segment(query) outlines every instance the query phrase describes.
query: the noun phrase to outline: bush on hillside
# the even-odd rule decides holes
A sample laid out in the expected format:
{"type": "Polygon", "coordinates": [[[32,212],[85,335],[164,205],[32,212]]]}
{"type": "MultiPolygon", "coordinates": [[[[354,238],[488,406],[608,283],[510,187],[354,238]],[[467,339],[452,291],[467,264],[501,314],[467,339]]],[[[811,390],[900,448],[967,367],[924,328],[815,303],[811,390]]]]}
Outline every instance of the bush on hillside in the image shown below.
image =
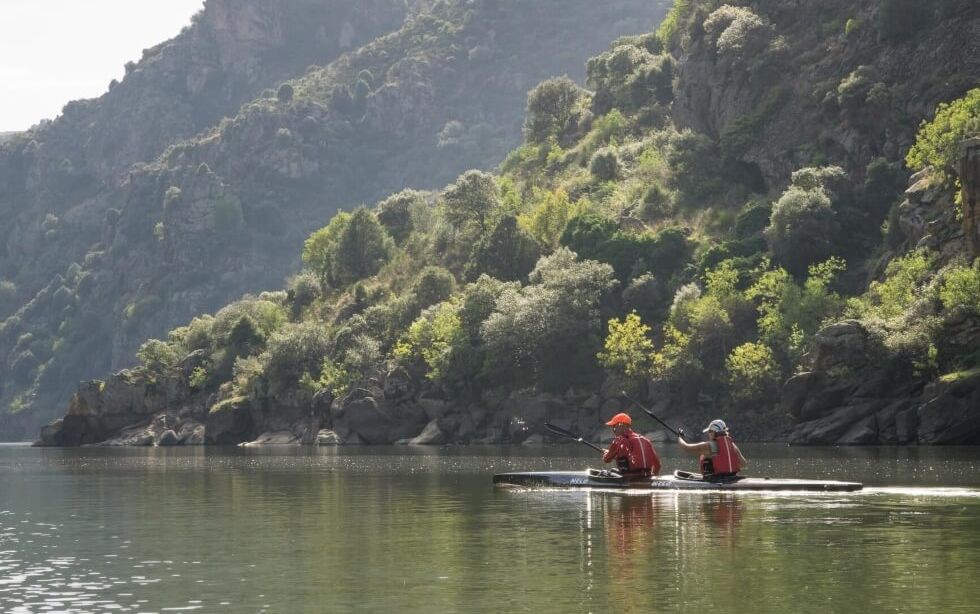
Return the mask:
{"type": "Polygon", "coordinates": [[[600,364],[609,372],[634,389],[638,389],[649,375],[651,355],[654,347],[649,335],[651,330],[634,311],[621,320],[617,318],[610,319],[608,323],[608,333],[605,339],[603,350],[596,354],[600,364]]]}
{"type": "Polygon", "coordinates": [[[828,196],[821,190],[804,190],[797,187],[790,187],[774,204],[770,223],[765,233],[769,248],[776,260],[796,275],[802,275],[810,264],[825,259],[834,253],[836,241],[840,232],[840,227],[828,196]]]}
{"type": "Polygon", "coordinates": [[[620,161],[615,147],[604,147],[596,152],[592,157],[590,161],[590,171],[597,180],[603,182],[615,180],[619,176],[620,168],[620,161]]]}
{"type": "Polygon", "coordinates": [[[963,266],[956,266],[945,272],[940,289],[940,298],[945,309],[952,310],[962,306],[980,312],[980,258],[974,262],[973,267],[963,266]]]}
{"type": "Polygon", "coordinates": [[[636,312],[644,322],[661,322],[665,318],[671,297],[666,288],[655,276],[649,273],[645,273],[632,280],[624,290],[622,295],[624,310],[636,312]]]}
{"type": "Polygon", "coordinates": [[[444,211],[445,220],[459,232],[483,235],[492,228],[499,212],[499,203],[495,178],[491,174],[476,170],[472,170],[465,173],[443,191],[440,198],[444,211]]]}
{"type": "Polygon", "coordinates": [[[772,26],[767,19],[758,15],[748,8],[734,6],[726,4],[713,11],[703,23],[703,29],[714,43],[719,55],[740,59],[764,50],[772,39],[773,31],[772,26]]]}
{"type": "Polygon", "coordinates": [[[391,239],[374,214],[361,207],[352,214],[344,212],[338,213],[327,226],[313,233],[304,244],[303,260],[320,279],[325,287],[343,288],[377,273],[391,256],[391,239]]]}
{"type": "Polygon", "coordinates": [[[686,129],[681,132],[671,134],[668,143],[666,157],[671,173],[670,181],[672,186],[680,192],[682,202],[689,204],[703,204],[701,201],[721,192],[726,188],[721,161],[721,154],[716,143],[706,136],[686,129]]]}
{"type": "Polygon", "coordinates": [[[616,284],[611,266],[597,262],[578,260],[570,250],[562,248],[541,259],[529,277],[529,285],[519,289],[505,289],[496,302],[494,311],[482,326],[481,335],[487,347],[488,360],[487,373],[491,380],[511,385],[534,384],[547,391],[563,391],[572,385],[581,386],[594,381],[598,374],[595,358],[599,343],[599,302],[616,284]]]}
{"type": "Polygon", "coordinates": [[[934,119],[929,122],[923,122],[916,136],[916,140],[906,157],[906,163],[912,170],[919,170],[931,165],[950,183],[956,175],[958,164],[960,143],[966,136],[980,134],[980,88],[974,88],[963,97],[950,103],[941,103],[937,108],[934,119]]]}
{"type": "Polygon", "coordinates": [[[781,373],[770,348],[760,343],[748,342],[735,348],[726,360],[726,369],[729,388],[735,400],[744,404],[758,404],[763,403],[778,391],[781,373]]]}
{"type": "Polygon", "coordinates": [[[376,216],[379,222],[398,245],[402,245],[414,229],[414,209],[426,206],[424,195],[420,192],[413,190],[404,190],[385,199],[378,204],[376,216]]]}
{"type": "Polygon", "coordinates": [[[574,129],[579,103],[587,93],[566,75],[543,81],[532,89],[528,95],[524,130],[527,143],[542,143],[552,138],[565,143],[568,134],[574,129]]]}
{"type": "Polygon", "coordinates": [[[309,321],[293,324],[288,324],[269,338],[266,349],[261,358],[265,366],[264,373],[275,387],[282,389],[296,385],[304,374],[308,374],[314,378],[319,378],[324,362],[330,350],[330,341],[324,326],[318,322],[309,321]]]}
{"type": "Polygon", "coordinates": [[[455,280],[451,273],[443,268],[435,266],[427,266],[422,271],[413,286],[412,292],[419,308],[423,309],[446,300],[451,296],[455,288],[455,280]]]}
{"type": "Polygon", "coordinates": [[[510,214],[500,219],[496,226],[488,236],[484,237],[474,246],[464,270],[464,276],[469,280],[474,280],[485,274],[503,281],[524,280],[534,267],[542,252],[541,247],[535,239],[521,227],[517,219],[510,214]]]}
{"type": "Polygon", "coordinates": [[[304,308],[308,306],[321,297],[321,286],[319,278],[312,271],[304,271],[288,279],[287,285],[287,299],[292,308],[294,317],[299,315],[304,308]]]}

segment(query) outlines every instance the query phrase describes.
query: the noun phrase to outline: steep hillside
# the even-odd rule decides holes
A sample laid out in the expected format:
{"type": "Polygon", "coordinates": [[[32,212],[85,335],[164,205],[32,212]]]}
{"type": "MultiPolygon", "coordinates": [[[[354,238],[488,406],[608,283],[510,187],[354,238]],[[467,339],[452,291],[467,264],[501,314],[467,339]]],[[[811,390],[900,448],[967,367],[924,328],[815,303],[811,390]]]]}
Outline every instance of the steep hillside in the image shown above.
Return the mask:
{"type": "MultiPolygon", "coordinates": [[[[520,122],[526,90],[548,74],[580,74],[583,61],[616,35],[651,28],[665,12],[663,4],[631,0],[604,3],[547,1],[513,3],[475,2],[416,3],[402,27],[328,65],[315,68],[242,106],[235,116],[182,141],[157,139],[161,146],[172,143],[159,157],[128,169],[121,181],[62,185],[80,205],[67,211],[18,199],[10,206],[24,213],[24,223],[9,230],[4,278],[8,279],[7,319],[0,332],[6,351],[0,399],[18,415],[7,420],[13,430],[36,419],[34,411],[52,411],[78,380],[129,364],[138,345],[203,310],[214,309],[242,293],[280,285],[287,274],[298,269],[300,241],[341,207],[350,207],[404,185],[435,188],[470,166],[491,166],[520,140],[520,122]]],[[[208,7],[217,23],[240,23],[260,41],[269,27],[267,12],[278,8],[264,5],[208,7]]],[[[17,160],[4,166],[4,180],[24,192],[31,174],[21,165],[34,149],[27,139],[16,142],[7,155],[17,160]]],[[[205,107],[187,115],[201,120],[178,137],[219,118],[205,107]]],[[[286,11],[280,21],[308,28],[314,19],[286,11]]],[[[344,42],[357,42],[350,32],[368,29],[339,23],[344,42]]],[[[350,10],[373,16],[374,8],[360,4],[350,10]]],[[[284,61],[288,48],[266,55],[284,61]]],[[[42,180],[40,192],[54,186],[42,180]]],[[[300,31],[297,40],[312,41],[300,31]]],[[[58,121],[71,123],[72,113],[58,121]]]]}
{"type": "MultiPolygon", "coordinates": [[[[976,442],[976,350],[980,337],[980,270],[976,266],[975,155],[959,145],[980,129],[980,68],[976,48],[980,8],[968,1],[869,0],[812,4],[786,0],[732,2],[678,0],[658,32],[619,39],[587,64],[587,90],[565,77],[543,81],[528,94],[524,144],[507,156],[496,175],[469,170],[439,193],[399,192],[374,206],[336,215],[303,244],[306,270],[283,291],[247,297],[140,347],[141,367],[80,387],[66,416],[41,432],[46,444],[76,444],[104,440],[133,444],[280,442],[360,443],[540,440],[547,418],[599,438],[601,420],[624,408],[623,389],[654,403],[661,416],[689,426],[723,414],[742,437],[826,443],[976,442]]],[[[193,203],[226,196],[219,177],[244,167],[249,177],[268,177],[271,169],[307,176],[301,148],[255,149],[259,163],[218,158],[222,143],[258,127],[280,103],[258,104],[239,129],[169,153],[165,161],[186,158],[193,203]]],[[[372,107],[374,71],[354,82],[331,78],[331,110],[375,122],[389,116],[372,107]]],[[[326,91],[319,79],[373,66],[371,46],[286,91],[289,109],[305,92],[326,91]]],[[[175,209],[185,206],[188,190],[168,191],[175,209]]],[[[297,142],[300,114],[280,142],[297,142]]],[[[169,181],[147,182],[159,199],[169,181]]]]}
{"type": "Polygon", "coordinates": [[[406,13],[405,3],[397,0],[247,1],[210,0],[187,28],[173,39],[145,50],[140,61],[128,63],[123,81],[110,83],[108,91],[100,98],[67,103],[61,116],[17,135],[0,148],[0,214],[6,222],[0,230],[0,279],[16,284],[20,301],[0,305],[0,317],[7,317],[17,303],[23,304],[72,262],[81,262],[87,252],[102,239],[105,213],[120,206],[120,198],[112,194],[133,163],[152,160],[175,142],[208,128],[225,116],[236,114],[240,106],[267,88],[305,71],[308,66],[323,64],[401,25],[406,13]]]}

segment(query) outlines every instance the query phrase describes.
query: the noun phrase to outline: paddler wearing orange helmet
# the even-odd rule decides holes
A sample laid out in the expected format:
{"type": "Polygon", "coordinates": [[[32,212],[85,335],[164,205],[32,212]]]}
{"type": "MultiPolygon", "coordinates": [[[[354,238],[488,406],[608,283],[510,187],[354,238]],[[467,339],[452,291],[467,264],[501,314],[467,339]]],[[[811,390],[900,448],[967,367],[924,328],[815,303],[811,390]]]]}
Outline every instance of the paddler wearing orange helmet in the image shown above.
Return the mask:
{"type": "Polygon", "coordinates": [[[627,413],[619,413],[611,418],[605,425],[612,427],[613,431],[616,436],[603,456],[603,461],[607,463],[615,461],[620,474],[626,477],[636,477],[659,476],[661,469],[661,462],[650,440],[631,429],[632,419],[627,413]]]}

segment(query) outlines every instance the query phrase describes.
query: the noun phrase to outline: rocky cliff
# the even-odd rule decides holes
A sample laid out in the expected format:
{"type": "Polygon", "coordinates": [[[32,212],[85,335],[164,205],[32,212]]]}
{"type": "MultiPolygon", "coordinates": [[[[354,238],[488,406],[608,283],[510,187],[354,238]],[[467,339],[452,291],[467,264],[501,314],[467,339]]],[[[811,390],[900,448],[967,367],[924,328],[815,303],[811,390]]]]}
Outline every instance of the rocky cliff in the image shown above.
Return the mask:
{"type": "Polygon", "coordinates": [[[728,4],[733,10],[717,12],[711,21],[704,18],[714,7],[708,3],[687,3],[686,18],[706,24],[674,38],[673,45],[680,58],[672,117],[676,122],[718,140],[721,153],[739,160],[771,190],[786,184],[793,170],[829,160],[859,177],[874,158],[900,159],[911,145],[919,122],[931,114],[937,103],[953,99],[977,84],[980,71],[980,25],[974,2],[945,1],[936,3],[937,10],[922,12],[900,28],[885,30],[881,24],[885,5],[904,5],[900,2],[763,0],[728,4]]]}
{"type": "MultiPolygon", "coordinates": [[[[931,272],[915,292],[920,298],[909,312],[909,320],[875,321],[844,320],[826,327],[816,335],[809,355],[803,363],[804,371],[790,378],[783,389],[783,407],[797,422],[789,434],[789,442],[803,444],[971,444],[980,441],[980,371],[974,362],[980,343],[980,313],[974,305],[945,309],[934,293],[940,270],[976,253],[969,248],[966,236],[980,237],[977,226],[965,222],[955,201],[954,192],[937,180],[935,169],[928,168],[912,176],[896,218],[906,239],[884,258],[918,249],[931,255],[931,272]],[[903,332],[914,331],[923,321],[931,344],[925,365],[914,353],[896,351],[896,340],[903,332]]],[[[963,201],[968,201],[977,188],[976,177],[963,176],[963,201]]],[[[975,153],[964,152],[963,170],[975,164],[975,153]]]]}
{"type": "Polygon", "coordinates": [[[618,35],[652,28],[666,10],[665,4],[626,0],[597,4],[583,1],[410,3],[404,23],[405,3],[379,2],[209,3],[193,25],[174,41],[152,49],[101,100],[70,104],[62,117],[6,144],[0,156],[3,208],[14,222],[2,229],[6,255],[0,265],[0,276],[10,287],[0,307],[7,318],[0,330],[4,354],[0,400],[13,411],[2,419],[7,436],[27,432],[66,398],[76,381],[131,364],[138,344],[202,311],[212,310],[243,293],[281,285],[283,278],[298,269],[301,240],[335,212],[404,186],[438,187],[466,168],[493,166],[519,141],[525,94],[536,81],[553,74],[581,75],[585,59],[618,35]],[[289,80],[285,86],[256,95],[263,88],[289,80]],[[364,44],[389,28],[391,33],[364,44]]]}

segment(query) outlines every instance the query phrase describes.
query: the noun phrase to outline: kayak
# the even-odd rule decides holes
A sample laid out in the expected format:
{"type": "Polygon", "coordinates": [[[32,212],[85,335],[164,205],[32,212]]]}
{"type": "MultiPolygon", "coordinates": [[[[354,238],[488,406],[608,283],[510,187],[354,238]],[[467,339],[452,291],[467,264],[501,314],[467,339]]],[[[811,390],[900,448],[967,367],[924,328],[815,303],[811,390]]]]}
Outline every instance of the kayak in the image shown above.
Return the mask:
{"type": "Polygon", "coordinates": [[[798,491],[843,492],[862,490],[863,484],[855,482],[799,479],[777,479],[765,477],[732,476],[719,478],[705,477],[700,474],[675,471],[673,475],[628,479],[610,471],[598,470],[574,471],[517,472],[496,474],[493,478],[493,484],[500,487],[565,488],[607,488],[653,490],[757,491],[798,491]]]}

